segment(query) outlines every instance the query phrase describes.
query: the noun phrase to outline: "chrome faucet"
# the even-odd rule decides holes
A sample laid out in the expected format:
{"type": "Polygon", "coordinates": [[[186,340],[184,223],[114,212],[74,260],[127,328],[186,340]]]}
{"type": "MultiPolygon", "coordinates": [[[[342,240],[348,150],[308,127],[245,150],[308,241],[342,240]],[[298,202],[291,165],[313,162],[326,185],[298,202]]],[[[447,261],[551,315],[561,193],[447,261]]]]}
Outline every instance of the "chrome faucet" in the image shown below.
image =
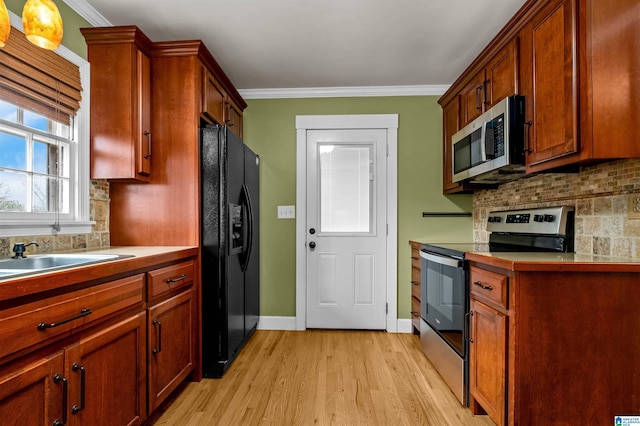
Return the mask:
{"type": "Polygon", "coordinates": [[[31,242],[26,244],[22,243],[19,243],[15,244],[12,250],[15,254],[16,255],[12,256],[13,259],[26,258],[26,255],[24,254],[25,248],[31,245],[35,245],[37,248],[39,245],[37,242],[33,241],[31,242]]]}

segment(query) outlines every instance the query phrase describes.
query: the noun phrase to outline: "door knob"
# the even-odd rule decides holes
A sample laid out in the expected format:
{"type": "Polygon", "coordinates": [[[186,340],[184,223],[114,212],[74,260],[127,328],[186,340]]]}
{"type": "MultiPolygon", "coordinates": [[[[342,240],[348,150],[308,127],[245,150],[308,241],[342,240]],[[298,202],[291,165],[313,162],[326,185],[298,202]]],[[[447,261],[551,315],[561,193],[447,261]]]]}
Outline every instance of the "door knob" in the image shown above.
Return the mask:
{"type": "Polygon", "coordinates": [[[316,243],[313,241],[309,243],[309,247],[312,249],[314,249],[316,247],[316,243]]]}

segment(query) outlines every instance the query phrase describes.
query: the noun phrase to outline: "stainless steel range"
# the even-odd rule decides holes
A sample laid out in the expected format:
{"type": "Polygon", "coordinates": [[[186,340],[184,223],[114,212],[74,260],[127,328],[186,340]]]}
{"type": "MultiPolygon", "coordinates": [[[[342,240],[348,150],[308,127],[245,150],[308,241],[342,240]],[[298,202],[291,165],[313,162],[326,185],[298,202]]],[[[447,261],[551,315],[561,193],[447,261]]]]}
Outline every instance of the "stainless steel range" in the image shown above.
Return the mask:
{"type": "Polygon", "coordinates": [[[469,296],[468,263],[465,258],[467,252],[528,252],[543,251],[574,252],[574,208],[569,206],[558,206],[545,208],[499,211],[491,212],[488,216],[486,226],[487,231],[491,232],[488,243],[433,243],[423,244],[421,252],[421,345],[427,356],[462,404],[467,405],[469,400],[468,380],[469,296]]]}

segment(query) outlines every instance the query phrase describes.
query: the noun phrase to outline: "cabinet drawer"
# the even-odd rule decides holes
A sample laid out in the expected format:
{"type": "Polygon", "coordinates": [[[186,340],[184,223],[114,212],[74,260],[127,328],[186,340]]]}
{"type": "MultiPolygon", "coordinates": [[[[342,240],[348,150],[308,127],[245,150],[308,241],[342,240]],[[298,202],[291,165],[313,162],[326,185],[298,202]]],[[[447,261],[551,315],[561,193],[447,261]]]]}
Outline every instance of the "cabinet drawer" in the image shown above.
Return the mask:
{"type": "Polygon", "coordinates": [[[508,309],[507,295],[508,289],[508,277],[500,274],[478,268],[470,267],[470,288],[471,296],[483,300],[496,306],[508,309]]]}
{"type": "Polygon", "coordinates": [[[190,285],[193,281],[195,274],[195,262],[192,260],[148,272],[149,279],[148,284],[148,298],[151,299],[170,290],[190,285]]]}
{"type": "Polygon", "coordinates": [[[421,296],[420,285],[420,281],[418,280],[413,280],[412,278],[411,285],[411,291],[412,297],[418,299],[418,301],[420,300],[421,296]]]}
{"type": "Polygon", "coordinates": [[[421,329],[420,328],[420,300],[415,298],[416,297],[412,297],[411,312],[412,326],[417,330],[421,329]]]}
{"type": "Polygon", "coordinates": [[[36,301],[0,312],[0,358],[17,351],[46,341],[69,331],[79,326],[91,323],[116,312],[143,302],[144,273],[69,293],[36,301]]]}

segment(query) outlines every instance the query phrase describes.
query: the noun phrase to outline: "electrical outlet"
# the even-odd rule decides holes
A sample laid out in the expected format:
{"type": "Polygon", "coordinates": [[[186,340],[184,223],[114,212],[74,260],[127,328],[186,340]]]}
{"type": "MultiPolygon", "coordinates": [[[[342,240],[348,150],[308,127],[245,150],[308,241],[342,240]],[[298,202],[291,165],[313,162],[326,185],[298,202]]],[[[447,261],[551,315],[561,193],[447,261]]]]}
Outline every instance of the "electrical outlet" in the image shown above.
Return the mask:
{"type": "Polygon", "coordinates": [[[636,218],[640,219],[640,194],[628,194],[627,217],[629,218],[636,218]]]}

